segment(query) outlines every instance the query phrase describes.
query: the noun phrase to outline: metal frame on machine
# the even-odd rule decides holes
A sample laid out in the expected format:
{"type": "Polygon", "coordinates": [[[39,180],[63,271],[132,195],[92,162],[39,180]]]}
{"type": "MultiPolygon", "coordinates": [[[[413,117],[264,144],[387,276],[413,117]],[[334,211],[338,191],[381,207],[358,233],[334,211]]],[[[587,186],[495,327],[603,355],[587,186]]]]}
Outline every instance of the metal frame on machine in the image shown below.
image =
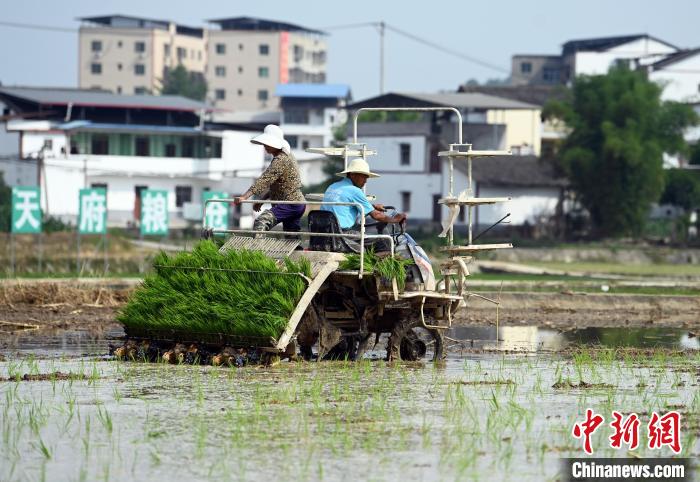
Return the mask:
{"type": "Polygon", "coordinates": [[[463,281],[469,274],[466,266],[464,254],[469,255],[478,251],[513,248],[511,243],[474,245],[473,240],[473,210],[475,206],[511,201],[511,197],[495,198],[482,198],[474,197],[472,171],[472,159],[479,157],[488,157],[513,154],[508,150],[472,150],[472,144],[463,143],[463,127],[462,116],[459,110],[453,107],[367,107],[356,110],[353,117],[353,140],[356,146],[358,142],[358,118],[360,113],[364,111],[375,111],[452,112],[457,116],[457,143],[449,144],[449,151],[442,151],[438,153],[438,157],[447,157],[449,161],[449,174],[448,195],[437,202],[447,206],[451,211],[461,209],[461,206],[467,206],[468,220],[468,244],[464,246],[454,246],[454,227],[451,223],[447,229],[447,234],[448,245],[440,250],[449,252],[450,260],[443,265],[442,273],[445,277],[445,294],[450,292],[449,281],[450,276],[459,275],[458,293],[463,293],[463,281]],[[465,192],[466,196],[455,195],[454,170],[454,162],[466,158],[468,185],[465,192]]]}
{"type": "MultiPolygon", "coordinates": [[[[241,200],[240,203],[251,204],[263,203],[267,204],[276,205],[290,204],[297,205],[319,205],[354,206],[358,208],[363,214],[360,219],[360,234],[350,234],[311,232],[294,232],[277,230],[273,231],[262,231],[250,229],[213,229],[211,233],[218,234],[260,234],[278,236],[287,236],[292,235],[297,236],[310,237],[314,236],[343,238],[360,240],[360,265],[358,278],[362,278],[364,267],[364,251],[365,239],[388,239],[390,244],[390,249],[393,256],[395,248],[393,238],[389,235],[371,235],[365,234],[365,216],[364,209],[361,204],[353,202],[304,201],[282,201],[260,200],[241,200]]],[[[207,204],[217,202],[231,204],[235,203],[235,199],[209,199],[204,202],[202,225],[204,230],[206,227],[206,210],[207,204]]]]}
{"type": "MultiPolygon", "coordinates": [[[[333,156],[342,156],[347,169],[349,157],[360,157],[365,160],[368,156],[375,155],[377,151],[367,148],[366,144],[358,142],[358,120],[360,113],[370,111],[397,112],[451,112],[457,116],[457,142],[449,145],[449,150],[439,152],[438,157],[448,157],[449,179],[447,196],[440,199],[438,203],[445,205],[453,212],[466,205],[468,217],[468,233],[467,246],[454,246],[454,220],[445,228],[448,245],[440,249],[449,253],[449,260],[441,266],[441,272],[444,276],[444,294],[450,295],[450,278],[458,275],[457,292],[464,297],[464,281],[469,274],[466,264],[473,253],[488,250],[512,248],[512,243],[486,244],[473,244],[473,224],[474,206],[511,201],[511,197],[493,198],[480,198],[474,196],[472,171],[472,159],[479,157],[489,157],[513,154],[508,150],[472,150],[472,144],[463,142],[463,125],[461,112],[455,107],[364,107],[356,110],[353,115],[353,142],[346,143],[344,147],[332,147],[310,148],[306,151],[333,156]],[[455,196],[454,166],[455,161],[466,160],[467,166],[467,189],[455,196]]],[[[308,237],[319,236],[360,239],[360,263],[359,278],[362,278],[364,267],[364,239],[369,238],[380,238],[389,239],[392,253],[394,253],[394,239],[388,235],[366,235],[364,214],[360,221],[360,234],[343,234],[273,231],[265,231],[266,235],[280,236],[291,235],[308,237]]],[[[273,201],[265,200],[267,204],[339,205],[356,206],[366,215],[360,203],[351,203],[316,201],[273,201]]],[[[259,230],[214,230],[213,233],[240,234],[260,234],[259,230]]],[[[233,203],[234,199],[211,199],[204,201],[203,226],[206,226],[206,205],[211,202],[233,203]]],[[[262,202],[254,200],[246,200],[240,202],[251,204],[262,202]]]]}

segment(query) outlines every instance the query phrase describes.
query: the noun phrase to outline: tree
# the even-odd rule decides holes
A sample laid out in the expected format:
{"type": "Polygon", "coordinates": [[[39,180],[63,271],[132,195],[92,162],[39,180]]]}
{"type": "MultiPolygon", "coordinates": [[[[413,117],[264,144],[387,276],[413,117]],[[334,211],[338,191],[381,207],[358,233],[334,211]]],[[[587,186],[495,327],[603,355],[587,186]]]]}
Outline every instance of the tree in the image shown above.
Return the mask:
{"type": "Polygon", "coordinates": [[[688,148],[683,138],[683,129],[697,122],[697,117],[689,106],[673,102],[662,102],[660,98],[662,87],[648,80],[643,73],[622,68],[614,68],[606,75],[577,77],[565,101],[548,102],[544,110],[544,118],[556,118],[565,122],[570,131],[559,152],[558,158],[564,171],[569,177],[577,197],[590,212],[595,231],[598,235],[615,236],[640,233],[644,226],[650,206],[659,199],[664,187],[662,160],[663,153],[686,153],[688,148]]]}
{"type": "Polygon", "coordinates": [[[661,198],[660,202],[664,204],[671,204],[682,207],[687,210],[700,207],[700,172],[692,170],[678,169],[669,169],[665,171],[665,188],[661,198]]]}
{"type": "Polygon", "coordinates": [[[166,95],[180,95],[192,99],[202,101],[205,99],[207,91],[207,84],[202,74],[194,72],[189,72],[183,65],[179,65],[174,69],[164,71],[163,85],[161,89],[161,94],[166,95]]]}
{"type": "Polygon", "coordinates": [[[12,189],[5,184],[4,179],[4,173],[0,171],[0,232],[9,232],[10,228],[12,210],[12,189]]]}

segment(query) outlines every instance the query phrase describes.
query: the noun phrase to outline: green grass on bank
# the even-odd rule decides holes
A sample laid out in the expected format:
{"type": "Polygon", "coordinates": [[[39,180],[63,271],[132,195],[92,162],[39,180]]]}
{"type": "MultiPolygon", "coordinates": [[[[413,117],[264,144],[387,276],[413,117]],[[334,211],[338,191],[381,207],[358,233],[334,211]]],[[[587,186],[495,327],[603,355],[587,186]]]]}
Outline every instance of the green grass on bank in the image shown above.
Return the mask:
{"type": "Polygon", "coordinates": [[[694,264],[629,264],[598,262],[573,262],[569,263],[561,262],[533,262],[527,261],[525,265],[555,270],[571,272],[586,273],[602,273],[641,276],[700,276],[700,265],[694,264]]]}

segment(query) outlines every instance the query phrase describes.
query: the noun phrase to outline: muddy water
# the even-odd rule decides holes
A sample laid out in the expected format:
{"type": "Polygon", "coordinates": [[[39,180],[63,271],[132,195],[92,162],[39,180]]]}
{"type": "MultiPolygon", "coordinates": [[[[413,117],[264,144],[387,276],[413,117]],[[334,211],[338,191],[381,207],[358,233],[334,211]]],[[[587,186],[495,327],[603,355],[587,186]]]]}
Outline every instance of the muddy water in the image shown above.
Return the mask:
{"type": "MultiPolygon", "coordinates": [[[[572,426],[589,407],[610,420],[612,410],[639,413],[642,420],[641,442],[645,445],[645,427],[651,411],[678,410],[683,415],[682,456],[698,458],[700,445],[695,439],[700,433],[700,359],[696,340],[683,331],[627,334],[606,331],[560,332],[538,329],[508,331],[502,326],[498,331],[459,329],[449,334],[453,341],[447,362],[441,365],[401,364],[390,366],[380,361],[306,363],[236,369],[118,362],[96,358],[119,330],[98,336],[78,330],[54,334],[42,340],[28,332],[0,338],[0,352],[8,358],[0,364],[0,377],[13,379],[26,373],[81,373],[86,380],[0,381],[0,480],[257,480],[271,478],[305,480],[541,480],[556,477],[561,457],[582,455],[581,442],[570,435],[572,426]],[[675,354],[665,350],[605,350],[591,346],[625,346],[665,347],[685,350],[675,354]],[[553,388],[561,381],[592,383],[590,388],[553,388]],[[583,347],[572,357],[555,351],[583,347]]],[[[596,456],[626,456],[626,451],[609,448],[607,428],[598,430],[592,440],[596,456]]],[[[642,457],[653,454],[648,448],[633,451],[642,457]]],[[[666,447],[654,455],[669,455],[666,447]]]]}

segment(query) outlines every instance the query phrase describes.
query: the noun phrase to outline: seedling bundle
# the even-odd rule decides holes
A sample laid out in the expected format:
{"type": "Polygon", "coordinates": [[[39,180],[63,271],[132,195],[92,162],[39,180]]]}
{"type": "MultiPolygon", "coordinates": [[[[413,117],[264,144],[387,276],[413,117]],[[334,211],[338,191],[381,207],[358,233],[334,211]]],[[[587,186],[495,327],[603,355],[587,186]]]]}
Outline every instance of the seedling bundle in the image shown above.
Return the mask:
{"type": "MultiPolygon", "coordinates": [[[[364,272],[375,273],[382,277],[389,280],[396,279],[397,285],[400,290],[404,290],[406,278],[406,267],[414,262],[413,261],[399,258],[395,256],[378,257],[373,251],[369,251],[365,254],[364,261],[364,272]]],[[[340,269],[347,270],[359,270],[360,264],[360,256],[357,254],[348,254],[345,261],[341,262],[340,269]]]]}
{"type": "Polygon", "coordinates": [[[283,332],[290,317],[307,286],[306,278],[310,277],[310,262],[303,258],[298,262],[287,259],[280,263],[258,251],[233,250],[221,254],[212,241],[202,241],[190,252],[182,252],[172,256],[162,252],[154,258],[153,273],[148,275],[117,317],[128,330],[196,335],[226,335],[235,337],[277,339],[283,332]]]}

